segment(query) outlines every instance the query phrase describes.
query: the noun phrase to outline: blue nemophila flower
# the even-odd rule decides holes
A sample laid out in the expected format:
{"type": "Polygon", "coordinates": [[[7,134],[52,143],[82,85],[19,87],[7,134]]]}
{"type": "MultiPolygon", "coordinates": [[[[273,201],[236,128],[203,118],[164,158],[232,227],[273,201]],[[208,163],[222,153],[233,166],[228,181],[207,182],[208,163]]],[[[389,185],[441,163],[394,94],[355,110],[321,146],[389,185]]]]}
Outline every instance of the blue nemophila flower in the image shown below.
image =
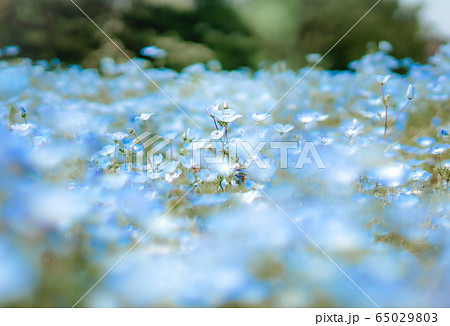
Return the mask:
{"type": "Polygon", "coordinates": [[[141,55],[144,56],[156,59],[161,58],[163,58],[167,56],[167,51],[163,49],[161,49],[155,46],[149,46],[141,49],[140,52],[141,55]]]}
{"type": "Polygon", "coordinates": [[[21,124],[15,124],[11,126],[10,125],[11,130],[17,132],[17,133],[21,133],[25,135],[29,135],[36,126],[34,124],[28,123],[23,123],[21,124]]]}
{"type": "Polygon", "coordinates": [[[195,129],[187,128],[182,137],[183,141],[189,141],[200,140],[202,137],[202,131],[197,129],[195,129]]]}
{"type": "Polygon", "coordinates": [[[436,144],[436,146],[431,148],[430,147],[429,153],[436,155],[442,154],[444,152],[448,149],[448,145],[440,144],[436,144]]]}
{"type": "Polygon", "coordinates": [[[104,156],[108,156],[114,153],[115,147],[114,145],[106,145],[99,151],[98,152],[99,155],[104,156]]]}
{"type": "Polygon", "coordinates": [[[335,139],[333,137],[327,136],[321,136],[320,140],[323,145],[327,146],[331,145],[334,141],[335,139]]]}
{"type": "Polygon", "coordinates": [[[225,129],[221,129],[219,130],[215,130],[211,132],[210,137],[210,138],[214,140],[218,140],[222,138],[223,137],[225,133],[225,129]]]}
{"type": "Polygon", "coordinates": [[[20,47],[16,45],[11,45],[9,46],[5,46],[3,49],[3,54],[6,56],[17,56],[20,52],[20,47]]]}
{"type": "Polygon", "coordinates": [[[122,132],[113,132],[115,133],[111,133],[110,136],[114,142],[118,142],[129,136],[129,134],[122,132]]]}
{"type": "Polygon", "coordinates": [[[393,76],[389,75],[377,75],[376,78],[382,87],[383,86],[389,81],[389,79],[393,76]]]}
{"type": "Polygon", "coordinates": [[[214,105],[212,105],[210,106],[205,109],[205,113],[206,113],[212,117],[216,116],[214,115],[219,115],[221,111],[221,109],[219,109],[219,105],[218,103],[214,105]]]}
{"type": "MultiPolygon", "coordinates": [[[[295,120],[299,121],[300,123],[305,124],[318,120],[319,116],[320,115],[316,112],[304,112],[300,114],[298,114],[295,116],[295,120]]],[[[327,117],[326,115],[325,118],[327,117]]]]}
{"type": "Polygon", "coordinates": [[[438,133],[438,137],[443,138],[445,138],[449,136],[449,132],[447,130],[441,129],[438,133]]]}
{"type": "Polygon", "coordinates": [[[253,113],[249,116],[256,122],[261,122],[270,117],[271,117],[271,114],[265,113],[253,113]]]}
{"type": "Polygon", "coordinates": [[[420,146],[424,147],[428,147],[434,144],[435,140],[433,138],[429,137],[422,137],[418,139],[417,138],[417,142],[420,146]]]}
{"type": "Polygon", "coordinates": [[[163,134],[162,135],[163,138],[168,140],[173,141],[178,134],[178,132],[174,131],[170,132],[167,132],[163,134]]]}
{"type": "Polygon", "coordinates": [[[352,120],[343,122],[340,127],[341,132],[346,136],[350,138],[352,138],[360,135],[363,130],[363,124],[358,121],[359,120],[353,119],[352,120]]]}
{"type": "Polygon", "coordinates": [[[273,125],[272,124],[273,129],[277,132],[282,136],[287,133],[293,130],[294,128],[294,126],[290,124],[286,124],[284,125],[280,123],[278,123],[273,125]]]}
{"type": "Polygon", "coordinates": [[[432,175],[432,174],[428,172],[421,169],[417,169],[416,171],[410,173],[410,179],[416,181],[426,181],[430,179],[432,175]]]}
{"type": "Polygon", "coordinates": [[[379,183],[385,186],[390,187],[397,187],[404,184],[408,175],[408,166],[401,164],[393,164],[385,167],[377,168],[375,171],[375,175],[379,183]]]}
{"type": "Polygon", "coordinates": [[[149,120],[152,115],[153,117],[154,113],[143,113],[138,116],[134,118],[137,120],[141,120],[139,121],[145,122],[149,120]]]}
{"type": "Polygon", "coordinates": [[[393,49],[393,48],[392,44],[387,41],[380,41],[378,45],[379,50],[384,52],[387,53],[392,51],[393,49]]]}
{"type": "Polygon", "coordinates": [[[322,56],[318,53],[309,53],[311,54],[307,54],[305,58],[306,58],[307,62],[311,64],[315,64],[320,60],[322,56]]]}
{"type": "Polygon", "coordinates": [[[212,171],[208,169],[202,169],[201,171],[197,173],[197,176],[200,181],[205,182],[212,182],[216,180],[218,176],[219,175],[217,171],[212,171]]]}
{"type": "Polygon", "coordinates": [[[214,116],[218,121],[226,123],[230,123],[234,121],[239,118],[240,118],[244,117],[242,115],[235,112],[234,110],[230,109],[225,109],[214,115],[214,116]]]}
{"type": "Polygon", "coordinates": [[[159,166],[163,161],[163,157],[161,153],[160,153],[156,155],[153,155],[151,158],[151,162],[152,160],[153,165],[159,166]]]}

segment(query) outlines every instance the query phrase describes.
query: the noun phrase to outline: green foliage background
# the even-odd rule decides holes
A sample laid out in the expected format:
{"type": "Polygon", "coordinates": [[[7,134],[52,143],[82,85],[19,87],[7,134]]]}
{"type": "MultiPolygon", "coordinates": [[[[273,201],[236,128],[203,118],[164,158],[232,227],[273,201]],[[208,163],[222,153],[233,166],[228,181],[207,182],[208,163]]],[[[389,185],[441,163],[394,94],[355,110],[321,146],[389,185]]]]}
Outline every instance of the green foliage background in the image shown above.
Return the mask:
{"type": "MultiPolygon", "coordinates": [[[[256,68],[259,62],[266,60],[270,62],[281,60],[287,61],[292,68],[297,68],[305,64],[305,55],[309,53],[324,53],[376,2],[355,0],[149,0],[76,0],[77,4],[122,47],[132,56],[138,55],[141,48],[152,44],[168,50],[168,57],[162,62],[155,62],[178,70],[190,64],[218,59],[225,69],[235,69],[244,66],[256,68]]],[[[16,44],[22,48],[21,55],[37,59],[50,59],[56,57],[69,64],[82,64],[88,67],[97,66],[99,57],[110,56],[118,60],[126,59],[69,0],[1,0],[0,5],[0,46],[16,44]]],[[[333,69],[345,69],[350,61],[359,58],[367,51],[367,43],[387,40],[394,45],[393,55],[399,58],[410,57],[419,62],[425,60],[427,53],[427,44],[437,38],[424,32],[419,23],[417,13],[419,8],[401,8],[397,0],[383,0],[329,55],[322,66],[333,69]]]]}

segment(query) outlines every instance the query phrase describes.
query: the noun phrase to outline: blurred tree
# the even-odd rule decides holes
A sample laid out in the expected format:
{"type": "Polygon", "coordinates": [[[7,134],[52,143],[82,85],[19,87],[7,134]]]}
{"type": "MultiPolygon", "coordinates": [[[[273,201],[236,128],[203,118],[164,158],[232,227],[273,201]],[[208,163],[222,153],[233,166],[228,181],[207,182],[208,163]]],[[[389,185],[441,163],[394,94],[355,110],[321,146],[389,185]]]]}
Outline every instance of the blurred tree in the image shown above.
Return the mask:
{"type": "Polygon", "coordinates": [[[167,64],[172,67],[181,68],[190,64],[215,58],[222,62],[225,69],[231,69],[243,66],[253,66],[252,54],[257,50],[254,38],[250,35],[249,30],[229,4],[223,0],[171,0],[167,1],[157,0],[132,0],[127,10],[124,10],[122,21],[125,27],[117,34],[124,42],[127,48],[137,50],[152,43],[168,51],[167,64]]]}
{"type": "MultiPolygon", "coordinates": [[[[78,9],[69,0],[1,0],[0,5],[0,45],[19,45],[21,49],[21,56],[37,59],[47,59],[58,58],[68,63],[79,63],[94,49],[98,48],[103,41],[94,25],[87,21],[78,9]]],[[[101,25],[105,22],[112,10],[112,2],[108,0],[77,0],[77,4],[92,16],[101,25]]]]}
{"type": "MultiPolygon", "coordinates": [[[[242,8],[239,12],[251,26],[254,32],[260,40],[262,46],[259,59],[278,60],[286,60],[293,67],[299,67],[305,64],[305,55],[311,53],[325,53],[374,5],[376,1],[346,0],[279,0],[275,2],[271,0],[234,0],[242,8]]],[[[334,48],[321,65],[327,68],[336,69],[346,69],[349,62],[359,58],[367,52],[367,43],[385,40],[391,43],[394,47],[393,55],[399,58],[410,57],[418,61],[424,61],[426,44],[433,37],[428,35],[428,41],[419,32],[421,27],[418,17],[419,7],[400,7],[398,0],[383,0],[334,48]]]]}
{"type": "MultiPolygon", "coordinates": [[[[383,40],[390,42],[394,47],[392,54],[398,58],[410,57],[418,61],[423,61],[427,41],[419,34],[420,24],[418,17],[419,7],[401,7],[397,0],[384,0],[379,3],[350,34],[345,37],[333,50],[333,54],[325,62],[326,66],[335,69],[345,69],[350,61],[358,59],[368,51],[367,46],[369,42],[379,42],[383,40]]],[[[297,32],[296,48],[304,53],[318,53],[323,54],[342,36],[349,30],[352,25],[368,11],[375,1],[346,0],[335,1],[323,0],[301,0],[301,17],[297,32]]]]}
{"type": "MultiPolygon", "coordinates": [[[[260,60],[276,61],[285,60],[295,69],[305,64],[305,55],[309,53],[325,53],[376,1],[355,0],[130,0],[77,0],[77,4],[122,47],[132,56],[137,55],[142,47],[154,45],[167,50],[167,59],[156,63],[180,70],[187,65],[212,59],[219,59],[225,69],[234,69],[243,66],[256,67],[260,60]]],[[[0,46],[15,44],[22,48],[21,55],[35,59],[50,59],[56,57],[67,63],[82,63],[86,66],[96,66],[99,59],[105,55],[125,60],[123,56],[69,0],[0,0],[0,46]]],[[[350,61],[359,58],[366,53],[368,42],[388,41],[394,45],[393,55],[399,58],[408,57],[418,61],[424,60],[426,45],[432,37],[425,38],[419,33],[420,27],[417,14],[418,8],[402,8],[396,0],[383,0],[375,8],[350,34],[345,37],[327,57],[322,66],[333,69],[345,69],[350,61]]]]}

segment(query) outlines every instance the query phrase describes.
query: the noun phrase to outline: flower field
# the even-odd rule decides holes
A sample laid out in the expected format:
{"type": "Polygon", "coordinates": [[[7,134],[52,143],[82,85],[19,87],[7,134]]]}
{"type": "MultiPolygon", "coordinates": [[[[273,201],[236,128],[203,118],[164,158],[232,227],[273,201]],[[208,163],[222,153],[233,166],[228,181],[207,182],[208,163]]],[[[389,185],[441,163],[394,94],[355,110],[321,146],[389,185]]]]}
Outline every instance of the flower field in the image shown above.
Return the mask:
{"type": "Polygon", "coordinates": [[[288,70],[282,62],[253,72],[245,68],[225,72],[217,61],[189,66],[182,71],[150,68],[150,61],[139,59],[121,64],[103,58],[99,70],[62,66],[57,60],[34,62],[14,56],[14,47],[4,52],[0,67],[0,307],[228,307],[449,307],[450,282],[450,162],[449,158],[450,100],[450,45],[446,45],[423,66],[406,59],[399,61],[380,50],[351,63],[348,71],[330,71],[307,67],[297,71],[288,70]]]}

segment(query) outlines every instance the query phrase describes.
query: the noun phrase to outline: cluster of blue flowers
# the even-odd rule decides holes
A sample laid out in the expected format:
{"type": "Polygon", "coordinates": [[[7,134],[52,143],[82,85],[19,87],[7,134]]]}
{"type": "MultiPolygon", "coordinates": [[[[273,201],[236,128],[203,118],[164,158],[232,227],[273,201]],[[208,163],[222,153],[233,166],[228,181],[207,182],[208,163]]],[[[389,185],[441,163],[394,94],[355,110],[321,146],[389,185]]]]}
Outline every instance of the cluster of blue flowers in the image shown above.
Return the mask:
{"type": "MultiPolygon", "coordinates": [[[[450,306],[450,241],[450,161],[448,157],[450,118],[450,45],[446,45],[423,66],[408,59],[396,60],[382,50],[351,63],[348,71],[337,72],[314,69],[289,94],[285,94],[309,68],[294,72],[279,63],[254,73],[249,70],[222,71],[218,62],[189,66],[179,73],[168,69],[149,68],[146,59],[116,64],[111,58],[102,59],[99,71],[75,66],[64,68],[56,59],[50,62],[16,58],[18,48],[10,47],[3,51],[7,60],[0,62],[0,306],[72,306],[129,248],[133,248],[78,305],[83,306],[342,306],[370,307],[374,304],[334,265],[331,259],[379,306],[450,306]],[[197,150],[215,157],[214,165],[196,157],[197,150]],[[308,144],[318,151],[296,163],[308,144]],[[260,144],[288,143],[285,152],[260,144]]],[[[143,51],[149,55],[165,55],[151,46],[143,51]]]]}

